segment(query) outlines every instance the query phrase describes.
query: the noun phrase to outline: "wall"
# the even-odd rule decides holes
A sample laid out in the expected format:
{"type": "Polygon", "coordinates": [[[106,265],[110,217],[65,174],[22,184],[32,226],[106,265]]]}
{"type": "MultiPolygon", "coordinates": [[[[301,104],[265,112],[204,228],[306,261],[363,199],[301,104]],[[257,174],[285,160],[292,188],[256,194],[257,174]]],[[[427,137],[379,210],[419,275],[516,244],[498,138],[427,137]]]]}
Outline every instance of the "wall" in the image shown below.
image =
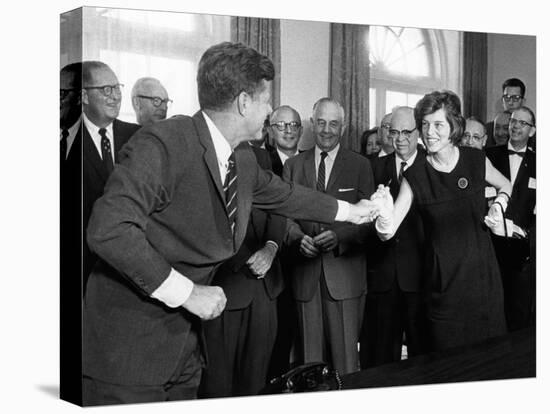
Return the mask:
{"type": "Polygon", "coordinates": [[[502,109],[501,99],[502,91],[501,87],[504,80],[514,77],[521,79],[526,84],[526,104],[536,113],[536,36],[505,35],[507,34],[489,34],[488,39],[488,91],[487,112],[490,120],[496,113],[502,109]]]}
{"type": "Polygon", "coordinates": [[[313,144],[309,121],[313,104],[320,98],[328,95],[329,87],[330,28],[328,22],[320,22],[289,20],[281,20],[281,104],[287,104],[295,108],[300,114],[304,128],[304,134],[300,143],[300,148],[308,148],[313,144]]]}

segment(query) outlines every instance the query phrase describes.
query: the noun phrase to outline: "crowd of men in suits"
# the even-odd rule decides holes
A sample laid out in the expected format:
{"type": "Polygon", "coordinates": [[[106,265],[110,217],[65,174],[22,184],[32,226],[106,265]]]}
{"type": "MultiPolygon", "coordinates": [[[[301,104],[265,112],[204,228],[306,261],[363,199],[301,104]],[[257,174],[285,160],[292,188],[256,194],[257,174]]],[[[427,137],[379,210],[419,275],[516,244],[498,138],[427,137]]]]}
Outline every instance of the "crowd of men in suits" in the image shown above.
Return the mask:
{"type": "MultiPolygon", "coordinates": [[[[272,111],[264,92],[238,90],[222,103],[207,81],[217,75],[215,65],[232,65],[251,56],[264,75],[254,81],[260,85],[272,79],[271,67],[248,48],[224,44],[207,52],[199,65],[199,99],[202,110],[192,117],[173,117],[164,121],[170,100],[165,87],[155,78],[141,78],[132,88],[132,105],[136,113],[137,124],[120,121],[121,83],[107,64],[95,61],[69,64],[61,70],[61,165],[63,193],[76,183],[71,176],[82,169],[82,227],[83,264],[84,326],[84,401],[85,405],[258,394],[268,380],[298,364],[324,360],[342,374],[400,360],[404,343],[409,356],[430,352],[426,324],[423,272],[424,234],[418,214],[413,207],[393,239],[383,243],[356,207],[383,183],[396,198],[403,171],[425,156],[411,107],[399,107],[384,116],[378,129],[365,131],[361,154],[340,146],[347,115],[339,101],[322,97],[313,106],[310,122],[316,146],[303,152],[297,150],[303,127],[299,112],[285,104],[272,111]],[[264,140],[254,142],[255,121],[261,122],[268,112],[264,140]],[[226,162],[220,154],[236,154],[226,162]],[[233,179],[240,188],[232,193],[233,179]]],[[[507,213],[506,234],[494,237],[503,280],[509,329],[516,330],[534,324],[536,161],[534,149],[535,114],[523,104],[525,87],[510,79],[503,86],[503,110],[488,125],[473,117],[467,119],[462,145],[477,146],[514,185],[507,213]]]]}

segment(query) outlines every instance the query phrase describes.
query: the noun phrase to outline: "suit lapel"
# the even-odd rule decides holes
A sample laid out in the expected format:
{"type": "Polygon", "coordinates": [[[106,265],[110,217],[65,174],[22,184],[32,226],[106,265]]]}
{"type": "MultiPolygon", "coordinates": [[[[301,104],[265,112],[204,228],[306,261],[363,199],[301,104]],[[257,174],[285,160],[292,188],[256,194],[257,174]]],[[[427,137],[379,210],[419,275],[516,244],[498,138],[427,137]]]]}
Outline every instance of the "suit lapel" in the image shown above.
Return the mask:
{"type": "Polygon", "coordinates": [[[221,180],[217,157],[209,130],[205,120],[201,113],[197,112],[193,117],[194,124],[198,134],[199,141],[204,149],[203,159],[206,165],[211,177],[214,182],[221,201],[225,204],[225,195],[223,189],[223,184],[221,180]]]}
{"type": "MultiPolygon", "coordinates": [[[[528,187],[529,177],[529,163],[531,155],[531,151],[527,149],[525,154],[520,165],[513,187],[512,194],[517,194],[521,191],[520,189],[528,187]]],[[[508,164],[509,166],[509,161],[508,164]]]]}
{"type": "MultiPolygon", "coordinates": [[[[510,166],[509,157],[507,149],[507,145],[502,145],[504,146],[501,146],[499,150],[500,150],[499,162],[501,162],[501,166],[500,170],[505,177],[506,177],[509,181],[511,177],[510,166]]],[[[499,169],[499,166],[494,166],[498,169],[499,169]]]]}
{"type": "Polygon", "coordinates": [[[341,146],[338,151],[334,162],[331,171],[326,188],[326,192],[329,192],[335,184],[338,177],[342,171],[345,167],[347,158],[347,155],[341,146]]]}
{"type": "Polygon", "coordinates": [[[97,172],[102,178],[105,182],[107,179],[109,174],[105,169],[103,165],[102,160],[94,143],[87,129],[83,122],[81,128],[83,133],[82,136],[82,146],[83,160],[91,165],[97,172]]]}
{"type": "Polygon", "coordinates": [[[120,121],[116,119],[113,122],[113,138],[115,150],[114,154],[115,158],[115,163],[119,163],[118,154],[121,148],[125,142],[126,141],[121,138],[123,135],[123,131],[121,131],[122,125],[120,121]]]}
{"type": "Polygon", "coordinates": [[[316,189],[316,172],[315,165],[314,148],[307,151],[306,158],[304,162],[304,174],[306,182],[306,186],[311,188],[316,189]]]}

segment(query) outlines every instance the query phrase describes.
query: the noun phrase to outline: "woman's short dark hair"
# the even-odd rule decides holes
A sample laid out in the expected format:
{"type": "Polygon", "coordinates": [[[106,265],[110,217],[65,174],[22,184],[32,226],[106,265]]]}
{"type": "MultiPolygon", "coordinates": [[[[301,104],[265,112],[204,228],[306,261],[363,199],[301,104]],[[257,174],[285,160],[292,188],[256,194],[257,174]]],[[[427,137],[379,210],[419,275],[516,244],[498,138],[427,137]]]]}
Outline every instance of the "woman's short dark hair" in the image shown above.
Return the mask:
{"type": "Polygon", "coordinates": [[[442,90],[444,91],[436,91],[426,94],[417,104],[414,110],[414,115],[417,129],[422,133],[422,122],[425,116],[429,115],[443,108],[445,111],[447,121],[450,125],[451,132],[449,138],[454,145],[458,144],[463,134],[465,126],[465,121],[461,113],[461,103],[459,97],[452,91],[442,90]]]}
{"type": "Polygon", "coordinates": [[[222,42],[209,48],[201,57],[197,75],[198,95],[200,108],[217,110],[225,108],[229,104],[243,91],[253,96],[257,92],[261,92],[259,88],[263,80],[269,81],[273,80],[275,73],[273,64],[268,57],[241,43],[222,42]]]}

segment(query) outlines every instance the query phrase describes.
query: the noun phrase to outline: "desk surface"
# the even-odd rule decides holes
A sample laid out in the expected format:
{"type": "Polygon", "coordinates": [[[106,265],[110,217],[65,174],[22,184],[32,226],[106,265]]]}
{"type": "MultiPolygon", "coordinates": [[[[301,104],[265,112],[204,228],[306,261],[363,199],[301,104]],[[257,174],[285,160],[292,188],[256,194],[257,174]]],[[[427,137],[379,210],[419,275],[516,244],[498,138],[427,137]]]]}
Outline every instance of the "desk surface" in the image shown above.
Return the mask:
{"type": "Polygon", "coordinates": [[[534,327],[499,337],[490,339],[478,344],[454,348],[440,352],[413,357],[409,359],[372,368],[346,375],[342,377],[343,389],[349,389],[457,382],[536,377],[536,336],[534,327]]]}

